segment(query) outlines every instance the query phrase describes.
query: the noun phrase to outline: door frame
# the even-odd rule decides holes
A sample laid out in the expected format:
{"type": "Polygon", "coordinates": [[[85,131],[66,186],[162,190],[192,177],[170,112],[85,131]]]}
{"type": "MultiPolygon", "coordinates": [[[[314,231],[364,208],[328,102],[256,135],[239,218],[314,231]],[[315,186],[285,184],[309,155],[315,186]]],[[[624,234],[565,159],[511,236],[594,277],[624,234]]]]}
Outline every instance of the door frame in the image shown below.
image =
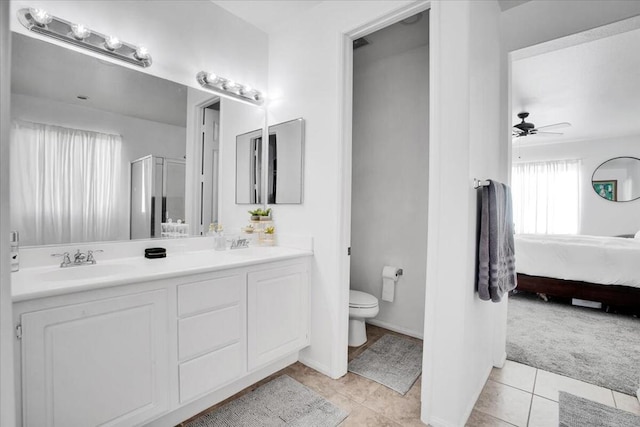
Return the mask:
{"type": "MultiPolygon", "coordinates": [[[[353,110],[353,41],[398,22],[411,16],[430,9],[431,1],[415,1],[390,13],[351,30],[342,35],[342,65],[340,86],[339,91],[342,95],[341,110],[339,116],[342,142],[338,160],[338,166],[341,171],[339,189],[339,235],[337,251],[339,258],[339,281],[340,285],[338,314],[339,320],[338,337],[336,337],[337,350],[333,352],[332,364],[337,372],[347,373],[348,357],[347,351],[338,351],[348,347],[348,334],[350,267],[350,257],[348,253],[351,243],[351,206],[352,184],[352,132],[353,110]]],[[[430,62],[434,55],[430,49],[430,62]]]]}

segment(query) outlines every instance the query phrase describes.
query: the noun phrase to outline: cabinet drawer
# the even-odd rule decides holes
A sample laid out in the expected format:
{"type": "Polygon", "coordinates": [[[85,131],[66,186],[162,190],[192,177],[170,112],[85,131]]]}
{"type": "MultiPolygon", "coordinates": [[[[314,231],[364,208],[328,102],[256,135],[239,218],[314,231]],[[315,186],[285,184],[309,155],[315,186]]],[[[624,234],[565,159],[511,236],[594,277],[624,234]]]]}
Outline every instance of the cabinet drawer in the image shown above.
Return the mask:
{"type": "Polygon", "coordinates": [[[180,388],[180,402],[183,403],[205,393],[212,391],[244,374],[243,364],[245,359],[243,350],[244,346],[240,343],[236,343],[192,360],[181,364],[179,368],[180,388]]]}
{"type": "Polygon", "coordinates": [[[219,307],[236,304],[240,301],[245,283],[244,275],[237,274],[197,282],[189,283],[178,286],[178,315],[181,317],[205,311],[209,311],[219,307]]]}
{"type": "Polygon", "coordinates": [[[183,360],[223,346],[237,342],[241,339],[240,327],[244,325],[239,304],[229,307],[201,314],[179,320],[178,324],[179,340],[179,359],[183,360]]]}

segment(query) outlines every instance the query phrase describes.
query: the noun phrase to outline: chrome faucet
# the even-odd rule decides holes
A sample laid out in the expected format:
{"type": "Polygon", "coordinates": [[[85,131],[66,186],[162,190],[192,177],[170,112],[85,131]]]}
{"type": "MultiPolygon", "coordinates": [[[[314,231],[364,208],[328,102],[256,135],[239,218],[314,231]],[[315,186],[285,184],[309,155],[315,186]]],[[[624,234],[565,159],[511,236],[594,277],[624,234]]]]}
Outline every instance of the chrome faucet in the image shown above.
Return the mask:
{"type": "Polygon", "coordinates": [[[59,254],[52,254],[52,256],[58,257],[62,257],[62,261],[60,265],[61,269],[62,268],[85,265],[89,264],[93,265],[97,262],[94,256],[94,253],[99,252],[104,252],[101,250],[88,250],[86,254],[81,252],[78,248],[73,257],[73,263],[71,260],[70,253],[66,252],[59,254]]]}

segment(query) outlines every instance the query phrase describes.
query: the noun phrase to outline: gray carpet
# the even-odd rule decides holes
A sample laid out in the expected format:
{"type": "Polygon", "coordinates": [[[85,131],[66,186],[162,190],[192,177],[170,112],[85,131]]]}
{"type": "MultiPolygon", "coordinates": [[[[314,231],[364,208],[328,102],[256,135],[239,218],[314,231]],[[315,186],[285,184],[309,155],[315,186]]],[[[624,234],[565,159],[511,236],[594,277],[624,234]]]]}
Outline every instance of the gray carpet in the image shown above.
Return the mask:
{"type": "Polygon", "coordinates": [[[377,382],[403,395],[407,393],[421,373],[422,369],[422,343],[410,339],[388,334],[386,334],[349,363],[348,367],[349,371],[377,382]]]}
{"type": "Polygon", "coordinates": [[[559,403],[559,423],[560,427],[636,427],[640,426],[640,417],[629,412],[624,411],[589,400],[564,392],[560,392],[559,403]]]}
{"type": "Polygon", "coordinates": [[[552,302],[545,302],[527,294],[517,294],[509,298],[507,341],[507,358],[514,361],[631,395],[635,395],[640,385],[640,319],[631,316],[608,313],[594,309],[578,307],[552,302]]]}
{"type": "Polygon", "coordinates": [[[348,414],[313,391],[286,375],[283,375],[245,395],[226,404],[213,412],[204,415],[188,423],[186,427],[259,427],[291,426],[304,427],[335,427],[346,418],[348,414]]]}

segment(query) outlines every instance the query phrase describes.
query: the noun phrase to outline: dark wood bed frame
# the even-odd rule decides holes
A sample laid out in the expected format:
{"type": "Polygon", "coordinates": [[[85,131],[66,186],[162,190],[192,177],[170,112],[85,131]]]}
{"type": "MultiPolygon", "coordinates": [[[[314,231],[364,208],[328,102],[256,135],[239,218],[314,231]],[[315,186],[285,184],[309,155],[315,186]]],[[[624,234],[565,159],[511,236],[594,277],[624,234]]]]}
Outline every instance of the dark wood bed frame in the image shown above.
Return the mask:
{"type": "Polygon", "coordinates": [[[552,296],[564,298],[576,298],[593,301],[601,302],[610,306],[621,307],[640,308],[640,288],[616,285],[604,285],[578,281],[558,279],[553,278],[527,275],[518,273],[517,276],[518,281],[516,290],[528,292],[541,293],[552,296]]]}

